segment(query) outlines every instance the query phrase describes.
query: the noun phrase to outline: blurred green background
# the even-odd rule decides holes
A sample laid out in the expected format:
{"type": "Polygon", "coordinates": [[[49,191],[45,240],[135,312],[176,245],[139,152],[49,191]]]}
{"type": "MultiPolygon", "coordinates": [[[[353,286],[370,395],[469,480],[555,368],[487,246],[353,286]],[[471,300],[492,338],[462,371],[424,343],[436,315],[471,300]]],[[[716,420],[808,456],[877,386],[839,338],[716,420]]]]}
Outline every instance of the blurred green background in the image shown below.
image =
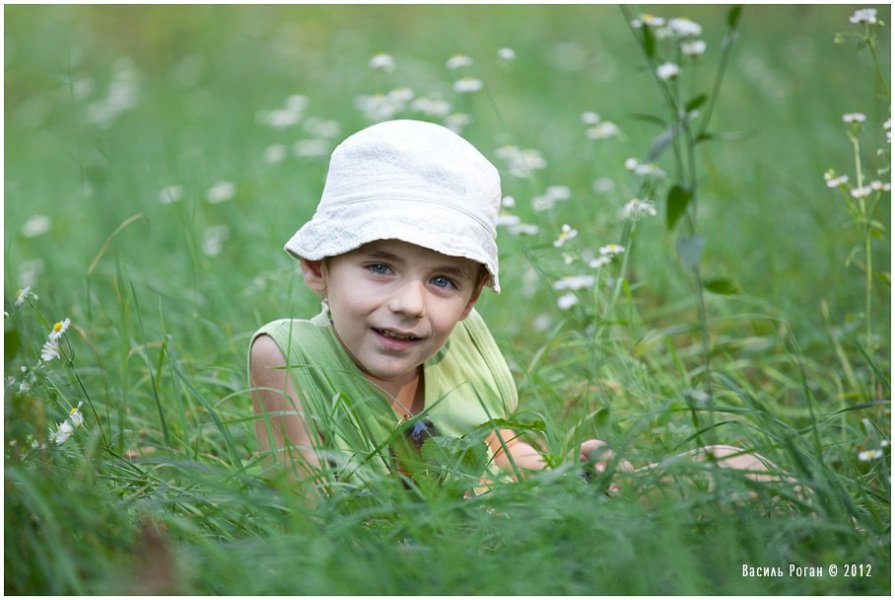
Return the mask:
{"type": "MultiPolygon", "coordinates": [[[[506,143],[541,151],[549,167],[530,182],[504,176],[506,192],[516,198],[524,217],[527,201],[548,185],[569,185],[575,200],[560,206],[543,226],[571,222],[596,226],[595,243],[613,242],[614,212],[628,197],[623,160],[643,156],[657,127],[631,118],[634,113],[659,114],[656,91],[619,9],[612,6],[11,6],[7,8],[6,65],[5,279],[7,290],[23,285],[17,266],[33,259],[43,260],[42,285],[65,308],[106,237],[131,214],[144,216],[112,243],[109,257],[119,256],[136,280],[179,298],[208,286],[227,294],[233,320],[251,307],[234,306],[233,294],[254,275],[288,263],[279,246],[313,211],[325,173],[326,157],[294,157],[293,143],[316,136],[304,126],[314,117],[338,124],[324,149],[368,122],[356,107],[356,98],[407,86],[419,96],[437,94],[473,117],[463,133],[497,163],[495,149],[506,143]],[[258,112],[280,108],[293,93],[308,97],[302,123],[277,130],[259,123],[258,112]],[[476,61],[466,72],[485,81],[486,93],[454,94],[446,59],[464,53],[476,61]],[[622,127],[624,139],[586,141],[580,114],[592,110],[622,127]],[[214,259],[201,256],[202,231],[224,224],[230,235],[214,259]],[[106,121],[90,122],[118,81],[127,106],[106,121]],[[234,201],[213,205],[205,201],[206,190],[221,179],[235,183],[234,201]],[[20,227],[34,214],[48,215],[52,223],[47,235],[24,239],[20,227]],[[368,67],[369,58],[382,51],[395,57],[398,68],[386,73],[368,67]],[[183,200],[173,206],[159,203],[159,192],[169,184],[183,187],[183,200]],[[276,165],[264,161],[265,148],[283,143],[289,157],[276,165]],[[602,176],[618,181],[614,193],[598,194],[591,184],[602,176]],[[502,65],[496,54],[503,46],[515,50],[516,60],[502,65]]],[[[841,267],[852,243],[845,210],[821,178],[827,167],[847,172],[851,162],[841,114],[865,111],[873,124],[884,121],[886,106],[877,93],[868,55],[857,56],[852,44],[834,45],[834,33],[847,30],[854,6],[748,6],[711,131],[739,134],[735,141],[704,144],[702,231],[707,238],[706,267],[733,276],[745,291],[786,307],[817,307],[818,297],[828,297],[835,311],[844,312],[861,291],[855,273],[841,267]]],[[[645,257],[636,272],[661,304],[682,290],[668,236],[657,219],[642,230],[645,257]]],[[[708,49],[700,76],[707,91],[720,44],[726,10],[713,6],[655,8],[665,17],[683,13],[702,24],[708,49]]],[[[867,127],[865,148],[869,155],[884,139],[880,127],[867,127]]],[[[509,290],[513,290],[513,246],[504,249],[509,290]]],[[[280,307],[262,301],[262,315],[273,315],[280,307]]],[[[98,273],[111,270],[114,260],[100,262],[98,273]]],[[[395,116],[420,116],[409,109],[395,116]]]]}

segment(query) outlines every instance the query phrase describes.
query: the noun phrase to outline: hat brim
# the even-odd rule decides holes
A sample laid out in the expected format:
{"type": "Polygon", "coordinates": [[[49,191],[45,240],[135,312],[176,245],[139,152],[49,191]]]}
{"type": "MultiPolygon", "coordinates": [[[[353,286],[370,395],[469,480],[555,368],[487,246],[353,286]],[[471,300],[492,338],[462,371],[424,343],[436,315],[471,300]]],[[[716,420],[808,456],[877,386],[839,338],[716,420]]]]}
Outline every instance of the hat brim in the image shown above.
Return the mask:
{"type": "Polygon", "coordinates": [[[489,286],[496,293],[500,293],[496,239],[476,220],[450,206],[426,202],[424,210],[420,210],[420,201],[393,199],[387,201],[371,199],[332,207],[324,214],[318,213],[286,242],[285,249],[292,257],[316,260],[348,253],[370,242],[393,239],[416,245],[449,256],[466,258],[484,265],[490,275],[489,286]]]}

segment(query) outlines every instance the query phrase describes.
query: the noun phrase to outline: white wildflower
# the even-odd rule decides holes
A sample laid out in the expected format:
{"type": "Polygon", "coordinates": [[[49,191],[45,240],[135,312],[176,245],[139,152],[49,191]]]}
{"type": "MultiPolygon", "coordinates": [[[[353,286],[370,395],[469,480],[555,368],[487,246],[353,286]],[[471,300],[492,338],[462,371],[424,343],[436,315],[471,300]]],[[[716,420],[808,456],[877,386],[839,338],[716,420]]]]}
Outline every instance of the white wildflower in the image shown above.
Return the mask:
{"type": "Polygon", "coordinates": [[[483,87],[483,82],[479,79],[466,76],[454,82],[453,87],[454,91],[461,93],[468,93],[480,91],[483,87]]]}
{"type": "Polygon", "coordinates": [[[66,420],[57,426],[55,431],[51,430],[50,435],[51,439],[56,445],[60,445],[67,441],[74,432],[74,428],[70,421],[66,420]]]}
{"type": "Polygon", "coordinates": [[[562,310],[567,310],[579,303],[577,295],[571,292],[561,295],[557,300],[557,306],[562,310]]]}
{"type": "Polygon", "coordinates": [[[507,232],[513,235],[518,235],[522,234],[527,235],[535,235],[540,232],[540,228],[538,225],[522,223],[512,225],[507,226],[507,232]]]}
{"type": "Polygon", "coordinates": [[[884,182],[877,180],[873,180],[870,184],[871,189],[875,191],[890,191],[891,187],[890,183],[884,182]]]}
{"type": "Polygon", "coordinates": [[[625,249],[623,246],[616,244],[607,244],[609,245],[602,246],[599,250],[601,256],[613,257],[620,254],[624,253],[625,249]]]}
{"type": "Polygon", "coordinates": [[[552,323],[552,318],[547,313],[542,313],[534,318],[532,322],[532,326],[533,330],[540,333],[545,331],[549,328],[552,323]]]}
{"type": "Polygon", "coordinates": [[[421,97],[413,101],[410,106],[411,109],[429,116],[438,117],[445,117],[451,112],[452,108],[450,102],[442,99],[425,97],[421,97]]]}
{"type": "Polygon", "coordinates": [[[287,97],[285,101],[285,107],[286,109],[296,113],[300,113],[304,111],[309,104],[309,100],[306,95],[294,94],[287,97]]]}
{"type": "Polygon", "coordinates": [[[48,362],[60,357],[58,341],[54,339],[49,339],[44,345],[41,350],[41,361],[48,362]]]}
{"type": "Polygon", "coordinates": [[[569,290],[574,291],[587,288],[593,286],[595,282],[595,277],[592,275],[576,275],[562,278],[553,283],[553,290],[569,290]]]}
{"type": "Polygon", "coordinates": [[[271,164],[282,162],[287,157],[287,150],[285,146],[281,144],[274,144],[265,149],[263,155],[264,161],[271,164]]]}
{"type": "Polygon", "coordinates": [[[666,62],[659,66],[656,70],[656,74],[661,80],[666,81],[671,79],[677,76],[680,72],[680,67],[675,64],[670,62],[666,62]]]}
{"type": "Polygon", "coordinates": [[[330,148],[330,141],[323,139],[305,139],[295,143],[293,147],[293,151],[296,156],[305,157],[310,157],[325,156],[329,154],[330,148]]]}
{"type": "Polygon", "coordinates": [[[362,112],[367,119],[371,121],[377,122],[391,119],[396,114],[402,111],[406,108],[406,103],[402,101],[400,96],[379,94],[375,94],[371,96],[365,95],[358,96],[354,102],[355,107],[362,112]]]}
{"type": "Polygon", "coordinates": [[[519,216],[505,213],[501,213],[497,215],[496,225],[497,227],[506,226],[517,225],[521,223],[521,219],[519,216]]]}
{"type": "Polygon", "coordinates": [[[866,115],[859,113],[847,113],[842,116],[843,122],[848,123],[862,123],[866,121],[866,115]]]}
{"type": "Polygon", "coordinates": [[[615,184],[613,180],[607,177],[602,177],[594,180],[592,187],[595,192],[604,194],[612,192],[615,188],[615,184]]]}
{"type": "Polygon", "coordinates": [[[182,198],[183,190],[182,186],[176,185],[169,185],[161,189],[158,199],[161,204],[171,204],[177,202],[182,198]]]}
{"type": "Polygon", "coordinates": [[[31,291],[31,286],[27,286],[18,290],[16,294],[15,306],[21,306],[27,300],[29,295],[31,291]]]}
{"type": "Polygon", "coordinates": [[[208,227],[203,233],[202,244],[202,253],[210,257],[217,256],[222,250],[224,242],[229,239],[230,231],[226,225],[208,227]]]}
{"type": "Polygon", "coordinates": [[[622,133],[619,127],[610,121],[604,121],[587,130],[586,135],[588,139],[595,140],[606,139],[619,136],[622,133]]]}
{"type": "Polygon", "coordinates": [[[394,71],[396,67],[395,59],[391,55],[384,53],[379,53],[372,57],[369,62],[369,67],[387,72],[394,71]]]}
{"type": "Polygon", "coordinates": [[[601,256],[596,258],[589,261],[588,264],[591,268],[598,269],[611,263],[613,259],[609,256],[601,256]]]}
{"type": "Polygon", "coordinates": [[[567,242],[572,239],[576,237],[578,233],[576,229],[571,228],[568,224],[563,224],[559,236],[553,243],[554,247],[558,248],[563,246],[567,242]]]}
{"type": "Polygon", "coordinates": [[[641,163],[635,158],[630,158],[625,161],[625,166],[627,170],[631,171],[636,175],[640,176],[662,178],[666,177],[666,173],[653,163],[641,163]]]}
{"type": "Polygon", "coordinates": [[[848,175],[836,176],[834,171],[831,169],[824,173],[824,177],[826,184],[828,188],[836,188],[846,184],[849,180],[848,175]]]}
{"type": "Polygon", "coordinates": [[[552,185],[547,188],[546,195],[552,199],[558,201],[564,201],[571,198],[571,190],[568,186],[562,185],[552,185]]]}
{"type": "Polygon", "coordinates": [[[645,217],[656,216],[657,212],[653,203],[647,200],[635,199],[631,200],[622,207],[619,212],[619,217],[623,220],[630,220],[635,221],[645,217]]]}
{"type": "Polygon", "coordinates": [[[71,409],[69,415],[69,420],[75,428],[79,427],[83,424],[84,420],[83,414],[80,412],[80,408],[83,404],[83,402],[79,402],[77,407],[71,409]]]}
{"type": "MultiPolygon", "coordinates": [[[[331,139],[339,136],[341,132],[341,125],[336,120],[327,120],[316,117],[310,117],[304,124],[303,129],[310,134],[315,137],[331,139]]],[[[389,93],[390,95],[394,94],[394,97],[404,97],[408,92],[413,98],[413,92],[406,88],[400,88],[389,93]]]]}
{"type": "Polygon", "coordinates": [[[597,125],[601,120],[600,115],[592,111],[588,111],[581,114],[581,120],[584,124],[593,125],[597,125]]]}
{"type": "Polygon", "coordinates": [[[227,181],[218,181],[212,185],[206,194],[207,201],[212,204],[218,204],[230,200],[235,196],[236,188],[234,183],[227,181]]]}
{"type": "Polygon", "coordinates": [[[868,185],[869,186],[858,187],[851,190],[850,193],[851,196],[856,199],[864,198],[870,195],[873,191],[872,187],[868,185]]]}
{"type": "Polygon", "coordinates": [[[854,12],[849,19],[850,23],[855,24],[864,23],[873,24],[877,24],[877,10],[873,8],[863,8],[865,9],[860,9],[854,12]]]}
{"type": "Polygon", "coordinates": [[[466,55],[462,54],[458,54],[449,58],[446,63],[446,67],[451,70],[454,70],[471,66],[473,62],[472,58],[466,55]]]}
{"type": "Polygon", "coordinates": [[[50,340],[57,340],[63,336],[69,327],[71,323],[69,318],[65,318],[63,321],[55,323],[48,336],[50,340]]]}
{"type": "Polygon", "coordinates": [[[698,36],[702,34],[702,28],[698,23],[686,18],[673,18],[667,23],[672,32],[681,37],[698,36]]]}
{"type": "Polygon", "coordinates": [[[883,454],[882,450],[878,449],[874,449],[872,450],[863,450],[858,453],[858,459],[863,462],[868,462],[872,460],[882,458],[883,454]]]}
{"type": "Polygon", "coordinates": [[[516,203],[514,197],[510,196],[504,196],[501,201],[501,206],[507,208],[511,208],[515,207],[516,203]]]}
{"type": "Polygon", "coordinates": [[[706,47],[706,43],[701,40],[685,41],[681,43],[681,50],[684,55],[692,56],[696,56],[704,54],[706,47]]]}
{"type": "Polygon", "coordinates": [[[461,133],[462,129],[472,121],[472,118],[467,113],[453,113],[445,118],[444,125],[456,133],[461,133]]]}
{"type": "Polygon", "coordinates": [[[24,237],[31,238],[37,237],[46,233],[50,230],[51,222],[50,218],[48,216],[40,214],[35,214],[28,219],[23,225],[21,229],[22,234],[24,237]]]}
{"type": "Polygon", "coordinates": [[[516,56],[515,51],[510,48],[505,47],[498,50],[498,57],[506,61],[510,61],[515,60],[516,56]]]}
{"type": "Polygon", "coordinates": [[[546,168],[547,164],[546,161],[538,151],[533,149],[521,149],[515,146],[509,145],[500,147],[496,151],[497,157],[506,162],[510,174],[516,177],[523,178],[527,178],[531,176],[533,171],[546,168]]]}
{"type": "Polygon", "coordinates": [[[661,27],[665,25],[665,20],[666,19],[649,14],[641,14],[639,18],[632,21],[632,27],[639,28],[645,25],[652,27],[661,27]]]}

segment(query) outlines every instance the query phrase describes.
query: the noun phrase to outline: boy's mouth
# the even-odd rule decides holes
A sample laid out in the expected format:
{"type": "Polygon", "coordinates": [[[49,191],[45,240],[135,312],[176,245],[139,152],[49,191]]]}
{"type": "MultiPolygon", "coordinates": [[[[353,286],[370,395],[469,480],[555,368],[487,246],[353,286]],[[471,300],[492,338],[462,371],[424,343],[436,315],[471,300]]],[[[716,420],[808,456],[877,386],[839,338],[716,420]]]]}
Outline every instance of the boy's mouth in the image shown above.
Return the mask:
{"type": "Polygon", "coordinates": [[[412,334],[399,332],[395,330],[390,329],[372,328],[378,334],[389,339],[401,342],[411,342],[420,340],[421,338],[412,334]]]}

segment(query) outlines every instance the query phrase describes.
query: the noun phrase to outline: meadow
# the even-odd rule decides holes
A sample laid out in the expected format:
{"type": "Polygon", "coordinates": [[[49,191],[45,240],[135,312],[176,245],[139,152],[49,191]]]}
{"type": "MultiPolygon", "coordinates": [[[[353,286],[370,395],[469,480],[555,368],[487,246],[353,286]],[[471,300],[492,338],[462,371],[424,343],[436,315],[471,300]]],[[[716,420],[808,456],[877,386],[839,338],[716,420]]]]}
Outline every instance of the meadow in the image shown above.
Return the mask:
{"type": "Polygon", "coordinates": [[[7,594],[250,594],[321,595],[890,594],[890,468],[890,7],[861,13],[862,6],[437,6],[7,6],[5,16],[4,341],[4,589],[7,594]],[[479,306],[516,377],[521,407],[511,424],[542,449],[554,468],[464,500],[450,484],[406,489],[392,479],[335,489],[327,501],[308,507],[295,485],[268,472],[256,444],[246,361],[249,339],[259,326],[278,317],[316,315],[320,302],[303,284],[282,243],[314,212],[333,147],[349,133],[386,118],[420,118],[454,126],[500,168],[505,198],[499,237],[502,294],[484,294],[479,306]],[[706,443],[734,444],[772,459],[788,479],[766,482],[672,457],[706,443]],[[582,479],[571,456],[580,439],[601,438],[636,466],[660,461],[662,469],[582,479]]]}

